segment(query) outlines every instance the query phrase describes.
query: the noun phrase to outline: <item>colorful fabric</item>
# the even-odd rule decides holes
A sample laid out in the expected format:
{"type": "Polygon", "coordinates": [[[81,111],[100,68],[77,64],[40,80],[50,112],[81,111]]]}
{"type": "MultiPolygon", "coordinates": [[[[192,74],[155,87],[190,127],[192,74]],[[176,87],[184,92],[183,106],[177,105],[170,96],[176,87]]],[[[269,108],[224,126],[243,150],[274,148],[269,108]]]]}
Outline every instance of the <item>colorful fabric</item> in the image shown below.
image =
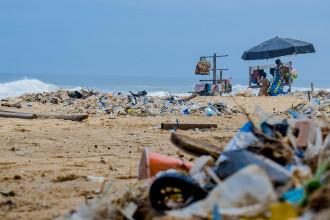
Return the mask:
{"type": "Polygon", "coordinates": [[[205,83],[201,83],[203,84],[199,84],[195,85],[195,91],[197,92],[201,92],[205,90],[205,83]]]}
{"type": "Polygon", "coordinates": [[[274,77],[272,81],[271,85],[268,90],[268,94],[271,96],[276,96],[282,94],[283,94],[283,90],[282,79],[279,68],[276,68],[275,71],[274,77]]]}

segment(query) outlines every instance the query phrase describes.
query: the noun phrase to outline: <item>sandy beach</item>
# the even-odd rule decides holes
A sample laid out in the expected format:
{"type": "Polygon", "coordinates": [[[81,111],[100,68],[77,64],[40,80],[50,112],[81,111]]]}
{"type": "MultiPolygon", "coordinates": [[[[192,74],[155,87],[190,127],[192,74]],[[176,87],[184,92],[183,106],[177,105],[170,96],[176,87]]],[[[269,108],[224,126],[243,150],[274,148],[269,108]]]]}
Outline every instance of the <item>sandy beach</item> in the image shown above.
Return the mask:
{"type": "MultiPolygon", "coordinates": [[[[3,194],[11,192],[11,196],[0,196],[0,219],[53,219],[74,209],[86,199],[94,197],[102,185],[97,181],[91,181],[91,177],[104,177],[112,180],[114,184],[120,187],[129,187],[131,183],[136,181],[138,164],[142,150],[147,147],[153,151],[174,157],[181,156],[186,160],[193,161],[194,157],[184,153],[171,144],[170,139],[171,131],[160,130],[160,122],[173,122],[177,119],[181,122],[216,123],[219,128],[208,130],[195,130],[179,131],[184,134],[215,145],[223,147],[238,130],[247,119],[243,114],[215,116],[209,117],[202,114],[183,115],[179,113],[163,115],[142,117],[132,116],[118,116],[110,119],[108,114],[90,114],[88,120],[81,122],[67,121],[55,119],[36,119],[32,120],[0,118],[0,155],[0,189],[3,194]]],[[[235,97],[236,101],[241,105],[254,117],[255,106],[259,106],[266,112],[273,113],[280,118],[287,118],[286,109],[305,101],[297,96],[280,96],[278,97],[235,97]]],[[[63,105],[34,103],[30,104],[22,102],[22,107],[19,111],[51,113],[55,111],[65,112],[68,107],[63,105]]],[[[230,106],[236,106],[231,97],[197,97],[192,101],[202,105],[210,102],[222,102],[230,106]]],[[[0,107],[4,110],[17,111],[16,108],[0,107]]]]}
{"type": "Polygon", "coordinates": [[[96,1],[66,0],[50,1],[40,0],[24,1],[0,0],[0,7],[0,220],[215,220],[328,220],[330,215],[330,75],[327,67],[330,48],[330,1],[290,1],[280,0],[275,3],[266,1],[162,1],[100,0],[96,1]]]}

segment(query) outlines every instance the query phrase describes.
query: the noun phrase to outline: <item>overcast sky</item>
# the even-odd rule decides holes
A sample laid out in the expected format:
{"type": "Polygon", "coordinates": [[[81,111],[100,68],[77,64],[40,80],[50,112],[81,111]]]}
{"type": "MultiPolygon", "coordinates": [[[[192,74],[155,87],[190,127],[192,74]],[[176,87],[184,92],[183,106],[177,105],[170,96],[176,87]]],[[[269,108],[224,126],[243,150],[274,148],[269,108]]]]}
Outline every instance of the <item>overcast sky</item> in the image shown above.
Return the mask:
{"type": "MultiPolygon", "coordinates": [[[[66,74],[70,75],[81,74],[136,75],[136,74],[148,76],[154,75],[173,76],[180,74],[189,77],[193,74],[195,63],[201,55],[210,55],[216,52],[220,54],[229,54],[228,58],[222,59],[218,64],[225,68],[229,68],[233,78],[244,78],[247,74],[248,66],[257,62],[244,61],[240,58],[243,51],[277,35],[283,37],[290,37],[314,43],[317,53],[283,58],[283,60],[293,60],[302,80],[312,80],[314,76],[330,81],[329,67],[328,67],[330,47],[330,0],[324,0],[219,0],[118,0],[0,0],[0,73],[17,73],[66,74]]],[[[271,60],[258,63],[274,62],[271,60]]]]}

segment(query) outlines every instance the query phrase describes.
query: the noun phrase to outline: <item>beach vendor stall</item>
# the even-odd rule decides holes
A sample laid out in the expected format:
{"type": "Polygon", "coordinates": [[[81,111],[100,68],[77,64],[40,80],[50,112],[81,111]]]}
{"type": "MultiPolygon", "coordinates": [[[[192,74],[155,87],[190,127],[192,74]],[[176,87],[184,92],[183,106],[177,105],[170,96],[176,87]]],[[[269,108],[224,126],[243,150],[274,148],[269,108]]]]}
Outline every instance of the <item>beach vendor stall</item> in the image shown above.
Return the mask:
{"type": "MultiPolygon", "coordinates": [[[[262,80],[264,78],[268,80],[275,81],[279,82],[279,81],[275,79],[277,75],[275,74],[277,66],[275,62],[274,64],[267,64],[263,65],[251,66],[249,68],[249,74],[248,78],[249,80],[248,82],[249,88],[263,88],[267,82],[262,80]]],[[[291,61],[284,63],[281,62],[281,66],[279,68],[281,75],[280,86],[284,87],[288,87],[288,92],[289,90],[290,92],[292,83],[297,79],[297,71],[294,69],[291,61]]],[[[260,94],[266,95],[262,91],[260,94]]]]}
{"type": "Polygon", "coordinates": [[[198,80],[201,82],[195,86],[195,90],[199,95],[206,96],[227,93],[231,92],[232,88],[231,83],[231,79],[223,79],[223,71],[225,71],[229,69],[218,68],[217,70],[217,58],[229,56],[227,55],[216,55],[214,52],[213,56],[202,56],[196,65],[195,72],[196,75],[210,75],[211,69],[213,73],[213,75],[212,79],[206,79],[198,80]],[[209,58],[213,58],[213,63],[211,66],[211,62],[207,59],[209,58]],[[219,76],[217,79],[217,71],[219,71],[219,76]]]}
{"type": "MultiPolygon", "coordinates": [[[[302,41],[289,38],[285,38],[275,37],[260,44],[244,52],[242,56],[242,60],[256,60],[276,58],[283,56],[310,53],[314,53],[315,51],[313,44],[302,41]]],[[[260,85],[260,80],[265,74],[265,70],[269,70],[269,73],[272,77],[272,79],[267,90],[267,94],[273,96],[286,93],[283,89],[284,86],[288,86],[288,92],[291,92],[291,87],[293,80],[297,79],[297,71],[292,68],[292,62],[282,63],[280,59],[277,59],[275,64],[271,65],[267,65],[249,66],[249,87],[255,88],[259,88],[263,85],[260,85]]]]}

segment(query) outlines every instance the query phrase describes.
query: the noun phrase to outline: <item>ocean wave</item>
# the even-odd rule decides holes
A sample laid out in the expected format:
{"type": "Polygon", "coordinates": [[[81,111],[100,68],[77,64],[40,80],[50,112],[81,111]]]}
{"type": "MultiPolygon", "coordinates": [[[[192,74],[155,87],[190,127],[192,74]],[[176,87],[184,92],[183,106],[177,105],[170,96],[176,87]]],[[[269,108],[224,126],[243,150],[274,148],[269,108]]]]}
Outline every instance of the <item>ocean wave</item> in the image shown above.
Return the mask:
{"type": "MultiPolygon", "coordinates": [[[[63,88],[57,85],[47,83],[37,79],[29,79],[25,78],[20,80],[10,82],[0,83],[0,98],[14,97],[19,96],[26,93],[32,93],[49,92],[54,91],[60,89],[75,90],[79,90],[83,88],[79,86],[73,87],[67,87],[63,88]]],[[[171,96],[171,95],[176,96],[188,96],[192,94],[190,93],[175,92],[175,88],[169,88],[168,87],[169,91],[160,90],[153,91],[155,90],[149,91],[147,90],[149,96],[156,96],[160,97],[171,96]]],[[[232,95],[240,91],[248,89],[248,85],[236,84],[232,86],[232,95]]],[[[292,87],[292,92],[310,91],[310,88],[300,87],[292,87]]],[[[315,91],[321,90],[330,91],[330,88],[314,88],[315,91]]],[[[259,89],[253,89],[253,94],[257,94],[259,89]]],[[[120,91],[126,94],[130,93],[127,91],[120,91]]],[[[190,89],[187,87],[186,92],[190,89]]],[[[110,91],[102,91],[105,92],[112,92],[110,91]]]]}
{"type": "Polygon", "coordinates": [[[0,83],[0,98],[14,97],[19,96],[26,93],[30,93],[47,92],[54,91],[58,89],[59,89],[59,87],[55,85],[46,83],[41,81],[37,79],[21,79],[23,80],[11,81],[13,82],[0,83]]]}

